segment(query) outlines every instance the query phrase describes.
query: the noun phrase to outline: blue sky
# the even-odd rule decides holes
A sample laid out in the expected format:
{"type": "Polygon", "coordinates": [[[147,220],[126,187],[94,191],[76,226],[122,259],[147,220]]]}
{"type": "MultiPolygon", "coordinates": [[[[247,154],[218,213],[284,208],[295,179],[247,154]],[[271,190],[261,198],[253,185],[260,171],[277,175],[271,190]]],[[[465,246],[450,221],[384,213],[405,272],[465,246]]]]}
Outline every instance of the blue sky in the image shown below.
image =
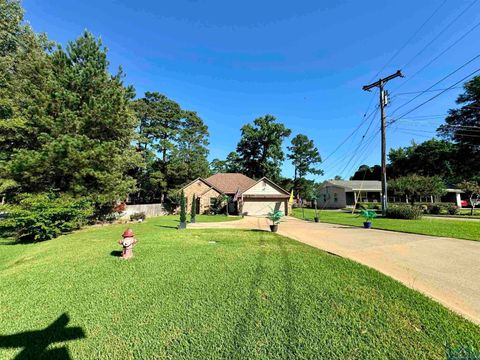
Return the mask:
{"type": "MultiPolygon", "coordinates": [[[[336,1],[250,1],[191,0],[163,1],[94,0],[23,0],[27,18],[36,32],[47,32],[50,38],[64,44],[77,37],[86,29],[101,37],[108,50],[112,67],[122,66],[127,75],[127,83],[135,86],[138,97],[146,91],[158,91],[179,102],[183,108],[197,111],[210,128],[210,158],[223,158],[234,149],[239,138],[241,126],[269,112],[292,130],[292,136],[302,133],[312,138],[325,159],[361,123],[365,112],[374,111],[379,95],[362,91],[361,87],[373,79],[383,66],[382,77],[400,68],[407,77],[394,80],[388,85],[392,99],[386,110],[388,115],[417,94],[402,94],[424,90],[478,54],[479,27],[425,69],[409,80],[412,75],[480,21],[480,4],[473,0],[336,1]],[[436,13],[402,50],[404,45],[437,8],[436,13]],[[389,59],[400,49],[400,53],[386,66],[389,59]]],[[[363,122],[362,128],[322,165],[326,175],[315,179],[330,178],[338,174],[348,178],[360,164],[377,164],[380,158],[380,138],[376,134],[380,119],[376,116],[363,142],[359,144],[369,125],[370,118],[363,122]]],[[[408,145],[411,140],[422,141],[431,136],[461,89],[453,89],[410,114],[387,131],[387,148],[408,145]]],[[[480,66],[477,59],[432,89],[441,89],[450,86],[480,66]]],[[[438,93],[429,91],[393,114],[400,115],[438,93]]],[[[293,167],[286,161],[283,167],[283,176],[293,176],[293,167]]]]}

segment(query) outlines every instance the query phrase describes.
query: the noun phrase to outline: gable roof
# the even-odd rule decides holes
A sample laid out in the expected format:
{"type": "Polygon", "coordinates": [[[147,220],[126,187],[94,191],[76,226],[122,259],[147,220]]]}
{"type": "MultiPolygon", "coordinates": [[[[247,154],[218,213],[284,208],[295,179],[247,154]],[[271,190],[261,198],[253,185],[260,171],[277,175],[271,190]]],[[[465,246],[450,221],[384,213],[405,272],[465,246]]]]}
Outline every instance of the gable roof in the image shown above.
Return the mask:
{"type": "Polygon", "coordinates": [[[217,189],[219,189],[223,192],[232,194],[237,192],[238,189],[240,193],[244,193],[243,192],[257,183],[258,182],[242,174],[238,173],[219,173],[208,177],[205,181],[210,184],[217,189]]]}
{"type": "MultiPolygon", "coordinates": [[[[199,177],[184,186],[179,190],[177,191],[180,191],[184,189],[198,181],[201,181],[211,188],[207,190],[207,191],[213,188],[221,194],[225,193],[219,188],[205,179],[199,177]]],[[[206,192],[205,190],[204,194],[206,192]]]]}
{"type": "Polygon", "coordinates": [[[344,190],[357,191],[361,190],[364,191],[381,191],[381,182],[374,180],[364,180],[366,181],[358,180],[351,180],[347,181],[343,180],[329,180],[324,183],[324,187],[330,185],[340,187],[346,189],[344,190]]]}
{"type": "Polygon", "coordinates": [[[264,177],[257,181],[254,181],[254,184],[253,184],[248,188],[244,190],[244,192],[248,190],[254,186],[255,185],[263,181],[267,182],[268,183],[279,191],[285,193],[283,194],[289,195],[289,192],[284,189],[275,183],[271,180],[266,177],[264,177]]]}

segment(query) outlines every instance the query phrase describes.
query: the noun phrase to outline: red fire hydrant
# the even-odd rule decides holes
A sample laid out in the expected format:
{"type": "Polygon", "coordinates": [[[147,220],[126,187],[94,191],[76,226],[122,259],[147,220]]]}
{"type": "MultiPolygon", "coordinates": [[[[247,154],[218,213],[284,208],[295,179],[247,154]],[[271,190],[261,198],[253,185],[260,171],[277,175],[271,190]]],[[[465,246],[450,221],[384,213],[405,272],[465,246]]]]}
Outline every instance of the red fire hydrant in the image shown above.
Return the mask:
{"type": "Polygon", "coordinates": [[[117,242],[123,247],[122,258],[124,259],[128,259],[132,257],[133,257],[133,248],[138,241],[134,238],[134,234],[132,229],[126,229],[122,235],[123,239],[122,239],[117,242]]]}

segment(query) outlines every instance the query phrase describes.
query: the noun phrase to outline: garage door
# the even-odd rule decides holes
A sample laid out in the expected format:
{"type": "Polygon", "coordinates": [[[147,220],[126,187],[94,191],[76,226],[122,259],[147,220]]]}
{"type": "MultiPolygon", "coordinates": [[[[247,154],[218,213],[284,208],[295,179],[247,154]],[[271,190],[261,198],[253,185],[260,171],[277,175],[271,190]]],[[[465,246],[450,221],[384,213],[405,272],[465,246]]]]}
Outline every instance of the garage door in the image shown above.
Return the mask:
{"type": "Polygon", "coordinates": [[[274,209],[282,211],[285,215],[286,205],[286,200],[269,200],[265,199],[259,200],[249,199],[245,199],[243,206],[243,212],[245,215],[262,216],[266,215],[274,209]]]}

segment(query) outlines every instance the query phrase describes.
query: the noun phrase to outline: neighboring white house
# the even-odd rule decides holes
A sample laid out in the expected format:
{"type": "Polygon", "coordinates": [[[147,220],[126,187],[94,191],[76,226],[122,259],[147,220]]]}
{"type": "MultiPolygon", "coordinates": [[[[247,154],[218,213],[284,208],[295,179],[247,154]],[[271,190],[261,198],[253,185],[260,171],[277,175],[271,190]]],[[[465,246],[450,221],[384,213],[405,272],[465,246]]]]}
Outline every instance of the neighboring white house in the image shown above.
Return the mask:
{"type": "MultiPolygon", "coordinates": [[[[382,194],[380,181],[368,180],[363,181],[359,180],[353,180],[349,181],[341,180],[330,180],[324,182],[318,193],[318,201],[317,205],[322,208],[329,209],[338,209],[355,206],[356,203],[367,202],[376,202],[381,203],[381,196],[382,194]]],[[[438,200],[445,202],[455,203],[458,207],[462,206],[461,197],[462,191],[458,189],[452,189],[448,188],[443,196],[438,200]]],[[[389,202],[405,202],[405,198],[398,196],[394,196],[389,193],[389,202]]],[[[435,201],[432,196],[419,198],[419,201],[431,202],[435,201]]]]}
{"type": "Polygon", "coordinates": [[[341,180],[330,180],[325,182],[324,182],[318,193],[318,206],[322,208],[331,209],[339,209],[354,205],[358,202],[381,202],[381,182],[368,180],[362,181],[353,180],[349,181],[341,180]]]}

